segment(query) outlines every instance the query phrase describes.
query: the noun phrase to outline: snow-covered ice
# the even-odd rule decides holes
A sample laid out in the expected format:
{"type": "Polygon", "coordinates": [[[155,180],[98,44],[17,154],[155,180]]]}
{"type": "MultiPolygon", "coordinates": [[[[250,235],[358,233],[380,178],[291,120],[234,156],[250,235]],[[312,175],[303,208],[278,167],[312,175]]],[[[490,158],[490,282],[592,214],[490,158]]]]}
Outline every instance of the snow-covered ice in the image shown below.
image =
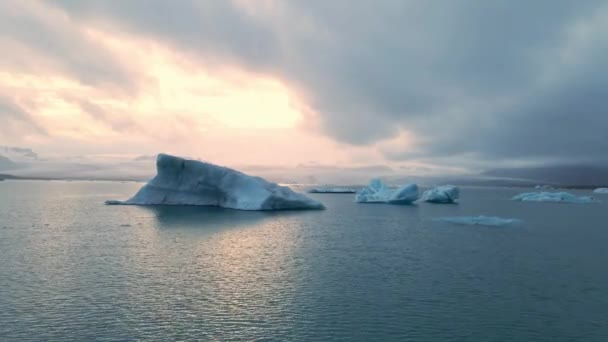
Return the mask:
{"type": "Polygon", "coordinates": [[[436,219],[436,221],[446,222],[461,225],[470,225],[493,226],[503,226],[520,223],[521,221],[517,219],[485,216],[481,215],[482,216],[472,216],[452,217],[448,217],[436,219]]]}
{"type": "Polygon", "coordinates": [[[326,188],[320,187],[322,188],[314,188],[309,190],[308,192],[311,193],[354,193],[358,192],[354,189],[350,188],[334,187],[326,188]]]}
{"type": "Polygon", "coordinates": [[[608,194],[608,188],[598,188],[593,191],[594,193],[603,194],[608,194]]]}
{"type": "Polygon", "coordinates": [[[455,200],[459,198],[459,188],[454,186],[448,185],[443,185],[445,186],[440,186],[424,191],[421,197],[421,201],[433,203],[454,203],[455,200]]]}
{"type": "Polygon", "coordinates": [[[417,184],[407,184],[396,189],[392,189],[388,187],[380,179],[372,179],[367,187],[363,188],[356,196],[355,201],[361,203],[378,203],[401,204],[410,204],[416,201],[419,197],[419,192],[417,184]]]}
{"type": "Polygon", "coordinates": [[[593,197],[583,196],[578,196],[565,192],[529,192],[527,193],[523,193],[515,196],[511,200],[526,202],[541,202],[564,203],[592,203],[597,202],[593,197]]]}
{"type": "Polygon", "coordinates": [[[269,182],[259,177],[250,176],[235,170],[200,161],[186,159],[164,154],[159,154],[156,161],[157,175],[143,187],[139,191],[134,197],[125,201],[108,200],[105,204],[146,205],[191,205],[214,206],[245,210],[315,209],[325,209],[321,203],[302,194],[293,191],[289,188],[269,182]]]}

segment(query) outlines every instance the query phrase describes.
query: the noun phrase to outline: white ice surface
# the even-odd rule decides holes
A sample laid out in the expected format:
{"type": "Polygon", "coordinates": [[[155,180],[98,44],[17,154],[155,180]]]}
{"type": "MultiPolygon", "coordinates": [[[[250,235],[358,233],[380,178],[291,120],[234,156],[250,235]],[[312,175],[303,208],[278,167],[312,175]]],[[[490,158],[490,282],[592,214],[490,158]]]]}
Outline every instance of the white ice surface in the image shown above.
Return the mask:
{"type": "Polygon", "coordinates": [[[454,186],[449,185],[445,185],[430,189],[424,192],[421,197],[421,201],[433,203],[452,203],[459,198],[459,188],[454,186]]]}
{"type": "Polygon", "coordinates": [[[592,203],[597,202],[593,197],[583,196],[578,196],[565,192],[529,192],[527,193],[523,193],[515,196],[511,200],[526,202],[541,202],[564,203],[592,203]]]}
{"type": "Polygon", "coordinates": [[[384,184],[380,179],[372,179],[367,187],[363,188],[356,196],[356,202],[363,203],[378,203],[401,204],[411,204],[419,198],[419,192],[417,184],[407,184],[396,189],[391,189],[384,184]]]}
{"type": "Polygon", "coordinates": [[[522,222],[517,219],[485,216],[481,216],[472,216],[452,217],[448,217],[436,219],[438,221],[456,224],[461,225],[470,225],[493,226],[505,226],[522,222]]]}
{"type": "Polygon", "coordinates": [[[157,160],[157,175],[150,181],[133,197],[125,201],[110,200],[105,204],[162,205],[190,205],[213,206],[236,209],[247,210],[313,209],[324,209],[321,203],[302,194],[293,191],[289,188],[269,182],[259,177],[249,176],[238,171],[208,163],[194,160],[190,160],[164,154],[159,154],[157,160]]]}

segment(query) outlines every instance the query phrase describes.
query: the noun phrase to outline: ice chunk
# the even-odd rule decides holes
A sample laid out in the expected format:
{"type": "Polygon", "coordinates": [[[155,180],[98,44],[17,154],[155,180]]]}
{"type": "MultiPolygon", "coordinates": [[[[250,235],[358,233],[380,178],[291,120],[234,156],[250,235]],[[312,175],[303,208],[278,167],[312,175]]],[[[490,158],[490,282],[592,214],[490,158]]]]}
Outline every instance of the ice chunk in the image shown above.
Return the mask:
{"type": "Polygon", "coordinates": [[[363,203],[378,203],[401,204],[410,204],[418,199],[419,195],[418,186],[415,184],[407,184],[396,189],[389,189],[380,179],[372,179],[367,187],[363,188],[356,196],[356,202],[363,203]]]}
{"type": "Polygon", "coordinates": [[[311,193],[354,193],[358,192],[355,189],[349,188],[333,187],[331,188],[314,188],[309,190],[308,192],[311,193]]]}
{"type": "Polygon", "coordinates": [[[123,202],[119,201],[107,201],[106,204],[159,205],[191,205],[214,206],[236,209],[247,210],[313,209],[324,209],[321,203],[293,191],[289,188],[268,182],[262,178],[250,176],[231,169],[204,162],[186,159],[164,154],[159,154],[156,161],[157,175],[150,181],[133,197],[123,202]]]}
{"type": "Polygon", "coordinates": [[[520,194],[512,198],[512,200],[526,202],[542,202],[565,203],[593,203],[597,201],[593,197],[581,196],[580,197],[566,192],[529,192],[520,194]]]}
{"type": "Polygon", "coordinates": [[[430,189],[424,192],[421,197],[422,201],[433,203],[454,203],[455,200],[459,198],[459,188],[454,186],[448,185],[444,185],[446,186],[441,186],[430,189]]]}
{"type": "Polygon", "coordinates": [[[486,216],[480,215],[482,216],[472,216],[452,217],[448,217],[436,219],[438,221],[446,222],[461,225],[470,225],[493,226],[503,226],[520,223],[521,221],[517,219],[511,219],[496,217],[492,217],[486,216]]]}
{"type": "Polygon", "coordinates": [[[594,193],[603,194],[608,194],[608,188],[598,188],[593,191],[594,193]]]}

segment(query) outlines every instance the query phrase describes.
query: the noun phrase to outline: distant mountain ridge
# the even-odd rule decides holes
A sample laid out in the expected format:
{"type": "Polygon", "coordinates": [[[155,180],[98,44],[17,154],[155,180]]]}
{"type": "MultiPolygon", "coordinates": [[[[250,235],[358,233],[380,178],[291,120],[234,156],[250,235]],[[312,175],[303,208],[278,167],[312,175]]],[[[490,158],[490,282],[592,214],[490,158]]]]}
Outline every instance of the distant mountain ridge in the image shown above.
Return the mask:
{"type": "Polygon", "coordinates": [[[16,147],[10,146],[0,146],[0,155],[9,158],[14,161],[27,161],[38,160],[39,156],[36,152],[29,148],[16,147]]]}
{"type": "Polygon", "coordinates": [[[483,176],[507,178],[534,181],[541,184],[549,184],[569,186],[591,187],[608,185],[608,166],[590,165],[554,165],[549,166],[518,168],[504,168],[488,170],[482,173],[483,176]]]}

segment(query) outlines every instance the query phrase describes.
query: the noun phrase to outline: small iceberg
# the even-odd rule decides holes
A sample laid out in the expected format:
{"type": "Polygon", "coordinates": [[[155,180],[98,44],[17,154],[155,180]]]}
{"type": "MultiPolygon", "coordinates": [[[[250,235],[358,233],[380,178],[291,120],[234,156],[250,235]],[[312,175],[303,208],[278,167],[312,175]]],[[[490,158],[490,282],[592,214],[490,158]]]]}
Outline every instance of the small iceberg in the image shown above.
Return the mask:
{"type": "Polygon", "coordinates": [[[454,203],[459,197],[459,188],[454,186],[448,185],[444,185],[446,186],[441,186],[430,189],[424,192],[421,197],[421,201],[432,203],[454,203]]]}
{"type": "Polygon", "coordinates": [[[511,199],[515,201],[530,202],[540,202],[563,203],[593,203],[597,202],[593,197],[583,196],[578,196],[565,192],[529,192],[527,193],[523,193],[515,196],[511,199]]]}
{"type": "Polygon", "coordinates": [[[259,177],[255,177],[244,174],[235,170],[200,161],[186,159],[164,154],[159,154],[156,161],[157,175],[143,187],[139,191],[135,196],[125,201],[107,200],[106,205],[189,205],[212,206],[244,210],[318,209],[325,209],[321,203],[302,194],[294,192],[290,188],[269,182],[259,177]]]}
{"type": "Polygon", "coordinates": [[[355,201],[359,203],[377,203],[400,204],[410,204],[416,201],[419,197],[419,192],[417,184],[407,184],[396,189],[391,189],[379,179],[372,179],[367,187],[363,188],[356,196],[355,201]]]}
{"type": "Polygon", "coordinates": [[[350,188],[333,187],[331,188],[314,188],[309,190],[308,192],[311,193],[331,193],[342,194],[355,193],[358,191],[357,190],[350,188]]]}
{"type": "Polygon", "coordinates": [[[608,188],[598,188],[593,191],[593,192],[599,194],[608,194],[608,188]]]}
{"type": "Polygon", "coordinates": [[[515,219],[509,219],[497,217],[484,216],[482,215],[480,216],[472,216],[452,217],[448,217],[436,219],[434,220],[438,221],[461,225],[470,225],[491,226],[496,227],[500,226],[504,226],[521,223],[521,220],[515,219]]]}

